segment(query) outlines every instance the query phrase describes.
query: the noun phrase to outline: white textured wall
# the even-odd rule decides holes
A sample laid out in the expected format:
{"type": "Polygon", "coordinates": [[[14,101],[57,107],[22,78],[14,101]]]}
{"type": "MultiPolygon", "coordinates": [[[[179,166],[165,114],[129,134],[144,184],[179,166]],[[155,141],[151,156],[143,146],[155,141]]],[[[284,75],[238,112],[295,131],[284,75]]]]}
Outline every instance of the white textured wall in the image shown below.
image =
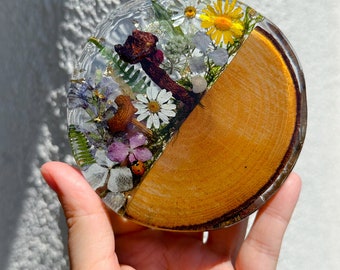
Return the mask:
{"type": "MultiPolygon", "coordinates": [[[[39,173],[39,166],[48,159],[72,161],[66,136],[65,115],[65,85],[72,68],[73,57],[78,55],[84,42],[98,22],[119,1],[105,0],[98,1],[92,0],[14,0],[1,2],[0,13],[0,126],[0,269],[68,269],[65,223],[56,197],[43,182],[39,173]]],[[[288,37],[297,53],[305,72],[309,107],[309,122],[306,143],[295,170],[303,177],[304,184],[300,201],[284,241],[278,269],[282,270],[339,269],[340,237],[340,211],[338,205],[340,194],[339,183],[340,163],[340,100],[339,53],[336,35],[340,25],[336,12],[340,5],[336,0],[317,1],[297,0],[276,1],[270,0],[244,0],[276,23],[288,37]]]]}

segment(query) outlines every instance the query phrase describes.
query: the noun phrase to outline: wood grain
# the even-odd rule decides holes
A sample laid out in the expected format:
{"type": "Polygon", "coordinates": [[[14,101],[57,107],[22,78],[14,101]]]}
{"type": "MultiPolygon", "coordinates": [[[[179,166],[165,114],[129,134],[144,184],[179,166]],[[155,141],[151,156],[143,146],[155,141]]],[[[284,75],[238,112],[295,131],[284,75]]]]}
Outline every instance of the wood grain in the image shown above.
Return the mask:
{"type": "Polygon", "coordinates": [[[255,29],[242,46],[233,60],[217,81],[201,100],[202,106],[197,106],[184,123],[175,137],[170,141],[162,155],[152,168],[130,199],[127,206],[126,215],[143,224],[168,229],[183,227],[204,229],[204,225],[229,213],[236,213],[245,202],[253,200],[254,196],[265,186],[280,166],[289,147],[295,128],[297,104],[296,92],[290,72],[279,51],[265,35],[255,29]]]}

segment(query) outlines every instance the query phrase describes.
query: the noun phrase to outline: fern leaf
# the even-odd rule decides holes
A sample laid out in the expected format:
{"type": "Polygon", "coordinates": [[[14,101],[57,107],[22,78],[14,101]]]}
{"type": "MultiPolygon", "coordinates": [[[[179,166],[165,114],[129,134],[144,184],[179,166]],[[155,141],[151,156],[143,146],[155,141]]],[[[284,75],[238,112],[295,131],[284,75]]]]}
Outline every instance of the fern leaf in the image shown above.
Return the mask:
{"type": "Polygon", "coordinates": [[[138,70],[131,75],[133,76],[130,76],[130,80],[132,81],[136,81],[138,79],[140,72],[140,70],[138,70]]]}
{"type": "Polygon", "coordinates": [[[123,77],[124,80],[129,81],[130,81],[130,77],[134,70],[134,66],[130,66],[130,68],[125,71],[123,77]]]}
{"type": "Polygon", "coordinates": [[[118,60],[115,56],[112,60],[111,64],[112,72],[113,72],[115,76],[113,77],[118,77],[122,78],[125,83],[130,87],[132,92],[136,93],[140,93],[146,90],[146,88],[150,85],[150,81],[148,81],[146,76],[145,76],[141,78],[141,70],[138,69],[136,70],[134,65],[131,65],[121,60],[117,54],[118,60]]]}
{"type": "Polygon", "coordinates": [[[129,86],[132,92],[136,93],[140,93],[146,90],[146,88],[150,85],[150,81],[148,81],[146,76],[141,78],[141,69],[135,69],[135,65],[131,65],[128,63],[120,59],[119,55],[112,50],[110,50],[103,45],[100,40],[93,37],[91,37],[88,41],[95,45],[99,49],[101,53],[109,62],[108,66],[114,78],[121,78],[120,82],[124,81],[125,84],[129,86]]]}
{"type": "Polygon", "coordinates": [[[145,76],[143,77],[137,82],[133,85],[132,89],[134,93],[142,93],[146,92],[146,89],[151,85],[151,81],[147,81],[147,77],[145,76]]]}
{"type": "Polygon", "coordinates": [[[92,164],[96,162],[90,151],[90,147],[87,139],[83,133],[77,130],[75,126],[74,125],[70,125],[68,131],[70,141],[73,154],[76,161],[79,166],[83,168],[92,164]]]}

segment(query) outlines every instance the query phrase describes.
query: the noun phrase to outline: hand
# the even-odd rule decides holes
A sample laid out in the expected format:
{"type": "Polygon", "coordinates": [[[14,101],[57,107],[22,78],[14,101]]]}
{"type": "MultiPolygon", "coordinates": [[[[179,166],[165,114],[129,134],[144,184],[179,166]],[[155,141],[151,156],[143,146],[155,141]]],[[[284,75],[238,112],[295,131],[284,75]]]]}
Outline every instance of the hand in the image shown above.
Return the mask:
{"type": "Polygon", "coordinates": [[[301,185],[300,177],[292,173],[277,193],[266,205],[259,210],[253,225],[246,239],[244,240],[247,224],[246,220],[231,227],[210,232],[206,243],[202,243],[202,233],[193,232],[189,233],[184,232],[180,233],[152,230],[125,220],[108,209],[79,172],[71,166],[58,162],[48,162],[41,169],[42,174],[46,181],[57,194],[63,208],[66,217],[69,230],[69,251],[71,268],[85,270],[127,269],[150,270],[175,269],[227,269],[255,269],[268,270],[275,269],[283,236],[299,196],[301,185]]]}

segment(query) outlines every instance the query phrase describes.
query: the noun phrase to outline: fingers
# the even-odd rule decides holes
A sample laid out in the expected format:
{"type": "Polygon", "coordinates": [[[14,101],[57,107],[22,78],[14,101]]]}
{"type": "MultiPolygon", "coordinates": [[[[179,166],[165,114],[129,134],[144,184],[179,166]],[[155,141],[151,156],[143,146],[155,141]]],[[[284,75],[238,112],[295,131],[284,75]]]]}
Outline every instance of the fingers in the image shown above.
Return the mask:
{"type": "Polygon", "coordinates": [[[301,181],[298,175],[292,173],[287,179],[276,195],[263,207],[259,211],[247,238],[242,246],[236,262],[236,269],[256,269],[267,270],[276,269],[277,262],[281,246],[282,239],[298,199],[301,187],[301,181]]]}
{"type": "Polygon", "coordinates": [[[214,231],[210,231],[207,243],[207,245],[210,249],[219,254],[225,256],[229,259],[234,263],[235,260],[242,242],[243,243],[246,232],[248,220],[246,219],[236,224],[227,228],[214,231]]]}
{"type": "Polygon", "coordinates": [[[110,220],[103,204],[100,199],[83,177],[80,172],[68,165],[58,162],[49,162],[42,166],[41,171],[43,176],[52,189],[56,192],[61,203],[66,217],[69,229],[69,242],[71,269],[119,269],[119,264],[114,252],[114,238],[111,225],[110,220]]]}

